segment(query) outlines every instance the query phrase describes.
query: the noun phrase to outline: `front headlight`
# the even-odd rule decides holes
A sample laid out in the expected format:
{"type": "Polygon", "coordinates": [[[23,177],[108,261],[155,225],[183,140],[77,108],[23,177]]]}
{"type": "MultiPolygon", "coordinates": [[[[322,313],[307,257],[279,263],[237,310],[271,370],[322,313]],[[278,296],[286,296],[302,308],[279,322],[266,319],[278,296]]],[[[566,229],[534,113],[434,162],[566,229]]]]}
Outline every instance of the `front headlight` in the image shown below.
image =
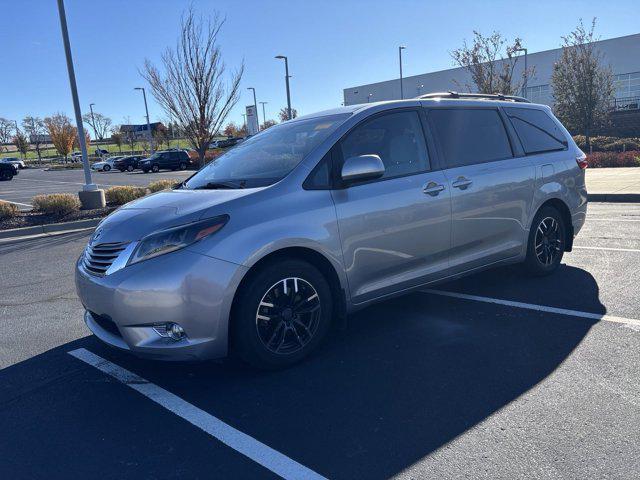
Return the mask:
{"type": "Polygon", "coordinates": [[[128,263],[132,264],[178,250],[205,238],[217,232],[226,224],[229,219],[228,215],[220,216],[184,225],[153,233],[145,237],[139,242],[128,263]]]}

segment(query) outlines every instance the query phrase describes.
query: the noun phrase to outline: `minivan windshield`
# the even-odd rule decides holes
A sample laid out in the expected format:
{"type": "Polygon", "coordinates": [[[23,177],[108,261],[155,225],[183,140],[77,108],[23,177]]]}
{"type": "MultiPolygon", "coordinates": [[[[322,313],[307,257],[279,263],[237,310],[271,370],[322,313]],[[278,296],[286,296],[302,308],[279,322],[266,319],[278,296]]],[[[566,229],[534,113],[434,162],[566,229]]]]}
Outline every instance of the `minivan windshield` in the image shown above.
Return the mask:
{"type": "Polygon", "coordinates": [[[343,122],[352,114],[338,114],[288,122],[273,126],[227,151],[226,153],[212,161],[186,182],[182,188],[189,189],[250,188],[271,185],[284,177],[306,157],[309,153],[332,133],[343,122]]]}

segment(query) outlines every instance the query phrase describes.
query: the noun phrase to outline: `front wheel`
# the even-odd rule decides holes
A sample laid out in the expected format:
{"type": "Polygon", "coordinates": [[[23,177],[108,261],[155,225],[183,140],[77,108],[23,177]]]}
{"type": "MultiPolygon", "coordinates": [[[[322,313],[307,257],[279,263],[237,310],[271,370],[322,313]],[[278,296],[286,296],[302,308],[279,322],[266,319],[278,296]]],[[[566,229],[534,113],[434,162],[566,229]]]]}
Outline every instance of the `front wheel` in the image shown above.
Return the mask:
{"type": "Polygon", "coordinates": [[[156,164],[155,163],[152,167],[152,171],[155,173],[157,173],[159,170],[159,166],[156,164]]]}
{"type": "Polygon", "coordinates": [[[541,209],[534,218],[529,234],[526,259],[524,263],[525,267],[530,274],[538,276],[548,275],[557,269],[562,259],[565,248],[566,240],[566,227],[562,215],[554,208],[549,206],[541,209]]]}
{"type": "Polygon", "coordinates": [[[109,165],[105,165],[103,168],[103,171],[107,172],[111,170],[111,167],[109,165]]]}
{"type": "Polygon", "coordinates": [[[184,162],[181,162],[179,165],[179,169],[182,170],[186,170],[187,166],[188,165],[184,162]]]}
{"type": "Polygon", "coordinates": [[[273,369],[287,367],[301,360],[317,348],[326,334],[330,325],[333,301],[330,288],[324,276],[312,265],[304,261],[291,259],[268,264],[251,276],[238,293],[232,320],[232,346],[243,360],[257,368],[264,369],[273,369]]]}
{"type": "Polygon", "coordinates": [[[128,167],[127,165],[127,170],[128,172],[132,172],[134,169],[133,165],[129,165],[128,167]]]}

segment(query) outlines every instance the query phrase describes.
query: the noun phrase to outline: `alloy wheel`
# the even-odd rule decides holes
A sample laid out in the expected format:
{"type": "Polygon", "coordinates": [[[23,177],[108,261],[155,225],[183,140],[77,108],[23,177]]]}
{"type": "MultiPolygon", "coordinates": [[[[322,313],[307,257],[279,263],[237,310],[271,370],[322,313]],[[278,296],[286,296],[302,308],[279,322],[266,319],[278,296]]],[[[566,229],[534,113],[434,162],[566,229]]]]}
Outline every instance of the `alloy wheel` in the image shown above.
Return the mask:
{"type": "Polygon", "coordinates": [[[538,225],[535,236],[535,253],[538,260],[542,265],[552,265],[562,250],[562,238],[559,223],[554,217],[545,217],[538,225]]]}
{"type": "Polygon", "coordinates": [[[286,355],[295,353],[302,349],[312,340],[318,329],[321,315],[321,303],[316,289],[306,280],[296,277],[282,279],[269,288],[260,301],[256,314],[256,327],[259,338],[264,347],[272,353],[286,355]]]}

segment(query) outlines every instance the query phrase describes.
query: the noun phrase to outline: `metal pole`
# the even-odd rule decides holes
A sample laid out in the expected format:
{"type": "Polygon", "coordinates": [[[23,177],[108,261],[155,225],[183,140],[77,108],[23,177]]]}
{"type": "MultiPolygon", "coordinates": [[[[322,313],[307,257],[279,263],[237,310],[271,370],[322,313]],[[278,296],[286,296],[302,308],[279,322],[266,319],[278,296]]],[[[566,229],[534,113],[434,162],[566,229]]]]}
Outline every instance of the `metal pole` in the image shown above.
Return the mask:
{"type": "Polygon", "coordinates": [[[266,123],[265,105],[266,104],[269,102],[258,102],[262,105],[263,113],[263,125],[267,124],[266,123]]]}
{"type": "Polygon", "coordinates": [[[242,114],[243,118],[243,129],[246,131],[247,130],[246,115],[247,114],[242,114]]]}
{"type": "Polygon", "coordinates": [[[406,48],[407,47],[401,46],[398,47],[399,55],[399,61],[400,81],[400,93],[401,99],[404,99],[403,90],[403,82],[402,61],[402,50],[406,48]]]}
{"type": "Polygon", "coordinates": [[[526,48],[524,50],[525,56],[524,60],[525,64],[524,66],[525,70],[524,82],[523,87],[524,85],[524,92],[523,97],[527,98],[525,97],[527,96],[528,78],[528,62],[527,64],[528,52],[526,48]]]}
{"type": "Polygon", "coordinates": [[[95,123],[94,113],[92,107],[94,104],[95,103],[91,103],[90,106],[90,111],[93,124],[92,126],[94,131],[95,138],[97,141],[97,137],[98,137],[96,128],[95,123]]]}
{"type": "Polygon", "coordinates": [[[290,96],[290,92],[289,77],[290,79],[288,68],[288,58],[285,56],[279,55],[274,58],[280,59],[284,59],[285,63],[285,75],[286,83],[287,103],[288,119],[290,120],[293,118],[292,113],[290,96]]]}
{"type": "Polygon", "coordinates": [[[260,130],[258,114],[257,106],[256,93],[255,88],[253,87],[246,88],[253,91],[254,104],[255,114],[258,121],[258,126],[257,131],[259,132],[260,130]]]}
{"type": "Polygon", "coordinates": [[[74,108],[76,120],[77,130],[82,157],[83,166],[85,181],[83,188],[86,191],[97,190],[97,186],[92,183],[91,172],[89,165],[84,131],[82,121],[79,100],[77,91],[75,75],[68,33],[64,4],[63,0],[57,0],[63,40],[65,51],[68,73],[74,108]]]}

